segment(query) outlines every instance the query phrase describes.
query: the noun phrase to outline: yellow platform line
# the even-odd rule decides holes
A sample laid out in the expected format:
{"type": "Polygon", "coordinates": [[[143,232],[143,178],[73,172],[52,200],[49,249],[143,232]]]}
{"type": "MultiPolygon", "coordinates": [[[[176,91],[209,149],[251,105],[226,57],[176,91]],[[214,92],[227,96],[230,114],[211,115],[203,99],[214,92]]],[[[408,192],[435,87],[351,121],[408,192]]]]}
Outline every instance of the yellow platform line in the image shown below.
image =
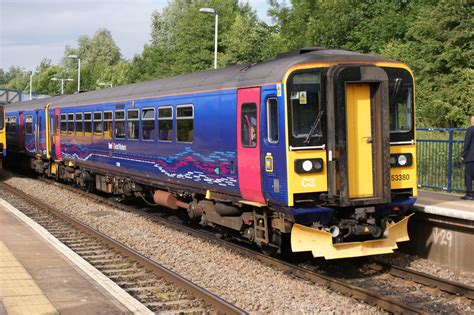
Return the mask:
{"type": "Polygon", "coordinates": [[[18,314],[60,314],[47,298],[31,276],[9,250],[4,243],[0,241],[0,299],[9,315],[18,314]]]}

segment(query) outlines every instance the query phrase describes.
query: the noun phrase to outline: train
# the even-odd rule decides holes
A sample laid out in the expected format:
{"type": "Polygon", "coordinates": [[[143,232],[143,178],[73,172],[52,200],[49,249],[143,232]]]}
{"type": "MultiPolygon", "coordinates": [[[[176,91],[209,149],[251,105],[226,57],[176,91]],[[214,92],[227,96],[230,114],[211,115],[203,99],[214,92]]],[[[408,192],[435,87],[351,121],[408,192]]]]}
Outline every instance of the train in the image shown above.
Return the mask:
{"type": "Polygon", "coordinates": [[[106,89],[17,103],[6,107],[8,161],[21,162],[36,173],[70,183],[90,191],[98,191],[122,198],[139,198],[152,205],[159,205],[180,211],[195,223],[221,231],[227,235],[255,245],[268,254],[311,252],[314,257],[336,259],[393,253],[400,242],[408,241],[408,210],[416,200],[415,91],[414,76],[408,65],[378,56],[337,49],[302,48],[262,62],[228,66],[224,68],[106,89]]]}
{"type": "Polygon", "coordinates": [[[3,160],[6,155],[7,151],[6,146],[6,140],[5,119],[6,121],[5,115],[5,111],[4,107],[1,103],[0,106],[0,168],[1,170],[3,164],[3,160]]]}

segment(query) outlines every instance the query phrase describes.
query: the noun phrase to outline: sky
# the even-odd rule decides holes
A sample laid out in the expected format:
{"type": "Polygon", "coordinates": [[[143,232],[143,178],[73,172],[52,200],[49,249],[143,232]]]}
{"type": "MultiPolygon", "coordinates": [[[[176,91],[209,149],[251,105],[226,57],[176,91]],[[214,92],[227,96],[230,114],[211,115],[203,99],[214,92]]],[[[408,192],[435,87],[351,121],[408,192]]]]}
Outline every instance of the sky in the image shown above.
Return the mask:
{"type": "MultiPolygon", "coordinates": [[[[51,59],[54,65],[63,57],[65,45],[76,46],[78,37],[82,35],[92,36],[99,28],[104,27],[110,30],[115,41],[120,48],[123,56],[128,59],[141,52],[145,43],[150,40],[151,24],[151,15],[154,10],[162,10],[167,4],[169,0],[0,0],[0,67],[6,70],[13,65],[22,67],[26,70],[34,70],[43,58],[51,59]]],[[[269,23],[270,19],[266,14],[268,7],[267,0],[248,0],[262,21],[269,23]]]]}

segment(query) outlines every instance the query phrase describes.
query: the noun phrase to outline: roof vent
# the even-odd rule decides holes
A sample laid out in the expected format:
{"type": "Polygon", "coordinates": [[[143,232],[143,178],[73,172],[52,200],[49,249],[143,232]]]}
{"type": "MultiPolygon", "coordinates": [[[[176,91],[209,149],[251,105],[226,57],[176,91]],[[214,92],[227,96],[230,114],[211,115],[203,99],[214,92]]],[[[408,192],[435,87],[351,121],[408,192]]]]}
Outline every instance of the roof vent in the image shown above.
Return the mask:
{"type": "Polygon", "coordinates": [[[328,48],[320,47],[305,47],[307,48],[302,48],[295,50],[287,52],[277,54],[276,58],[279,59],[279,58],[283,58],[300,55],[310,52],[321,50],[325,50],[328,48]]]}

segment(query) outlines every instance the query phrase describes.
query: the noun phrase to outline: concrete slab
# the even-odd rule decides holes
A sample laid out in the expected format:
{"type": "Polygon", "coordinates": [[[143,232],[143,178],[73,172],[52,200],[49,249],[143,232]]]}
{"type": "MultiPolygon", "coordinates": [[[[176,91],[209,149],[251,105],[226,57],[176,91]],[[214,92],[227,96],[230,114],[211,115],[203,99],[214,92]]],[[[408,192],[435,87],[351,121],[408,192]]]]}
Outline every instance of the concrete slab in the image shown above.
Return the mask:
{"type": "Polygon", "coordinates": [[[462,219],[470,221],[474,221],[474,201],[460,199],[460,196],[446,193],[419,190],[419,194],[414,209],[415,211],[462,219]]]}

